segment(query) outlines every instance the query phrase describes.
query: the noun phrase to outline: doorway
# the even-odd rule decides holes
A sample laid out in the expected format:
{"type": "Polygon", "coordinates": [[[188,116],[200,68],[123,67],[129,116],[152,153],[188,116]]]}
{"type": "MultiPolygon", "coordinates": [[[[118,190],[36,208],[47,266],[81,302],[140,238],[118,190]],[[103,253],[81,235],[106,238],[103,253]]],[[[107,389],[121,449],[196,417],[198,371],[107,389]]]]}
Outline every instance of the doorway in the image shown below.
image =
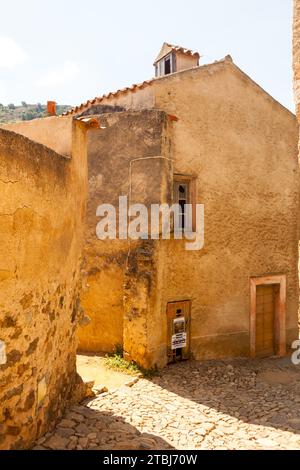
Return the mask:
{"type": "Polygon", "coordinates": [[[251,357],[269,357],[275,355],[283,357],[286,353],[285,310],[286,302],[286,276],[271,276],[269,277],[255,278],[251,279],[251,300],[250,323],[250,349],[251,357]]]}
{"type": "Polygon", "coordinates": [[[257,287],[256,296],[256,357],[267,357],[275,355],[275,311],[276,297],[279,291],[279,285],[261,285],[257,287]]]}
{"type": "Polygon", "coordinates": [[[191,301],[181,301],[179,302],[171,302],[167,304],[167,345],[168,363],[173,363],[189,359],[190,355],[190,329],[191,307],[191,301]]]}

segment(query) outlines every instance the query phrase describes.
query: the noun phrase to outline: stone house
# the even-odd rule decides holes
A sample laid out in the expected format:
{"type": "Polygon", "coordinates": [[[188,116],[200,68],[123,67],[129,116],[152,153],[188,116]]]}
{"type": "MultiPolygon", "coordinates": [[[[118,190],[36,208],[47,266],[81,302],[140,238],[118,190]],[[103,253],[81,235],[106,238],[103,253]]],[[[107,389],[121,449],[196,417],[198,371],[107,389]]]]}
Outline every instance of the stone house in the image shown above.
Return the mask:
{"type": "MultiPolygon", "coordinates": [[[[211,64],[199,66],[200,54],[165,43],[155,62],[156,78],[92,100],[75,108],[64,116],[55,118],[59,124],[73,117],[84,119],[94,116],[99,120],[101,128],[88,136],[88,166],[89,188],[84,263],[85,288],[81,296],[82,307],[91,320],[89,325],[79,329],[80,349],[92,352],[111,351],[118,345],[122,346],[126,356],[146,367],[162,367],[169,362],[187,358],[208,359],[242,356],[283,356],[298,335],[298,221],[299,175],[297,154],[298,126],[294,115],[275,100],[234,64],[230,56],[211,64]],[[205,223],[204,246],[201,250],[186,251],[185,240],[140,239],[136,240],[118,238],[114,240],[99,240],[96,235],[98,205],[111,203],[117,210],[120,196],[127,196],[129,204],[137,203],[146,205],[178,202],[204,205],[205,223]],[[175,345],[178,333],[184,341],[175,345]]],[[[37,132],[31,123],[16,126],[19,133],[37,132]]]]}
{"type": "MultiPolygon", "coordinates": [[[[7,129],[0,129],[0,184],[1,188],[0,217],[1,246],[0,259],[0,449],[23,449],[29,447],[35,440],[53,427],[71,401],[77,397],[82,384],[76,371],[77,329],[82,316],[79,299],[81,287],[80,262],[82,247],[87,187],[87,150],[86,133],[93,120],[81,121],[71,117],[59,123],[60,129],[55,124],[56,117],[51,120],[39,120],[34,123],[34,134],[39,130],[44,140],[43,144],[7,129]],[[62,133],[64,145],[58,145],[62,133]]],[[[30,135],[31,124],[27,128],[30,135]]]]}
{"type": "Polygon", "coordinates": [[[88,163],[89,169],[88,225],[85,249],[86,289],[82,296],[83,309],[91,319],[91,324],[79,330],[80,348],[89,351],[111,351],[118,344],[122,345],[127,356],[147,367],[162,366],[171,361],[191,356],[197,359],[207,359],[242,356],[284,355],[298,334],[298,167],[297,153],[298,126],[294,115],[277,102],[234,64],[230,56],[209,65],[199,66],[199,54],[165,43],[155,63],[156,78],[90,101],[72,110],[69,114],[77,116],[97,115],[103,128],[89,135],[88,163]],[[128,195],[130,203],[171,203],[177,200],[180,184],[184,188],[187,202],[205,204],[205,247],[199,251],[186,251],[182,240],[98,240],[95,234],[97,205],[110,202],[117,207],[119,196],[128,195]],[[177,316],[184,317],[187,337],[186,347],[174,351],[171,345],[177,316]]]}

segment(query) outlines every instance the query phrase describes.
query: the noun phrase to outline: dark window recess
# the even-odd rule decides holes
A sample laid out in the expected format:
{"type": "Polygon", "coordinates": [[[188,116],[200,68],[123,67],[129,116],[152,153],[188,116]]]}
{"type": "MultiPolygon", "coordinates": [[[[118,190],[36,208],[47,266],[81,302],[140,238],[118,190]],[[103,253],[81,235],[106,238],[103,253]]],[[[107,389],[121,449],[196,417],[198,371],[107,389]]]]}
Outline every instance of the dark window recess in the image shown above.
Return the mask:
{"type": "Polygon", "coordinates": [[[166,60],[165,58],[165,75],[170,74],[171,74],[171,58],[167,58],[166,60]]]}
{"type": "Polygon", "coordinates": [[[182,213],[184,213],[185,207],[184,207],[186,203],[186,200],[179,200],[180,209],[182,213]]]}
{"type": "Polygon", "coordinates": [[[188,197],[189,191],[188,187],[188,183],[179,183],[175,182],[174,198],[176,203],[179,204],[179,210],[178,223],[179,229],[183,230],[185,228],[186,220],[186,209],[185,205],[189,203],[188,197]]]}
{"type": "Polygon", "coordinates": [[[184,229],[185,225],[186,211],[185,205],[187,204],[187,200],[179,200],[180,210],[179,218],[180,222],[180,228],[184,229]]]}

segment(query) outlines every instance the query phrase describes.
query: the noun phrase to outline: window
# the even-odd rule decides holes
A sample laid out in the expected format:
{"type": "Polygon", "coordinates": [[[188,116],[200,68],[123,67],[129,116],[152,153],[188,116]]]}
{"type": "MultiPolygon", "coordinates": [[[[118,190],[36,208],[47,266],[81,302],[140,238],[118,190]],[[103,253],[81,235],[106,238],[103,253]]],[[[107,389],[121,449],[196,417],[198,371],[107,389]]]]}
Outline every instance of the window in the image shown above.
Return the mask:
{"type": "Polygon", "coordinates": [[[164,61],[165,68],[164,73],[165,71],[165,75],[171,74],[171,56],[169,56],[165,58],[165,63],[164,61]]]}
{"type": "Polygon", "coordinates": [[[179,212],[178,229],[184,230],[185,228],[195,230],[195,215],[196,193],[196,178],[191,176],[175,175],[174,178],[174,203],[179,204],[180,208],[179,212]],[[187,215],[187,210],[186,205],[191,203],[192,207],[192,221],[188,224],[187,215]]]}
{"type": "Polygon", "coordinates": [[[156,76],[161,76],[168,75],[175,72],[176,70],[176,58],[175,54],[172,53],[163,58],[156,64],[155,69],[156,76]]]}
{"type": "Polygon", "coordinates": [[[174,202],[178,204],[179,204],[180,208],[179,217],[179,226],[180,230],[185,228],[186,218],[186,207],[185,207],[189,202],[188,193],[189,195],[189,187],[188,183],[184,182],[175,182],[174,189],[174,202]]]}

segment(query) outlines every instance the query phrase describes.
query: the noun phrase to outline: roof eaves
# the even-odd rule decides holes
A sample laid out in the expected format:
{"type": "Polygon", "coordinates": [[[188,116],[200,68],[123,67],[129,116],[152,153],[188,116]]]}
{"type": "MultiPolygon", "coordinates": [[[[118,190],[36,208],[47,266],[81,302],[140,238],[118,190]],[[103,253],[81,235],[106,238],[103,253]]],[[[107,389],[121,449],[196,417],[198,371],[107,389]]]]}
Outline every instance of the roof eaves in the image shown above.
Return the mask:
{"type": "Polygon", "coordinates": [[[138,84],[133,84],[132,86],[123,88],[118,90],[114,92],[110,92],[107,94],[102,95],[101,97],[97,97],[92,100],[88,100],[88,101],[77,106],[63,113],[63,116],[66,116],[75,114],[87,108],[92,105],[101,103],[104,99],[109,99],[117,96],[121,94],[125,94],[130,91],[134,91],[137,89],[142,89],[150,85],[155,79],[151,79],[138,84]]]}
{"type": "Polygon", "coordinates": [[[156,59],[153,65],[155,66],[157,63],[165,57],[172,52],[177,52],[192,56],[199,59],[201,57],[200,56],[199,52],[193,51],[190,49],[185,48],[180,46],[173,45],[168,43],[164,43],[164,45],[160,53],[156,59]]]}
{"type": "MultiPolygon", "coordinates": [[[[197,66],[190,69],[181,71],[165,76],[153,78],[145,81],[139,84],[133,84],[132,86],[117,90],[118,91],[108,93],[103,95],[99,97],[96,97],[92,100],[88,100],[88,101],[65,112],[63,116],[73,115],[83,110],[86,110],[90,105],[99,104],[104,100],[109,99],[116,97],[121,94],[125,94],[129,92],[133,92],[139,89],[143,89],[147,87],[152,85],[154,82],[162,80],[167,80],[176,75],[185,73],[191,70],[200,69],[216,65],[228,61],[229,55],[227,57],[209,64],[205,64],[201,66],[197,66]]],[[[231,62],[233,60],[230,58],[231,62]]]]}

